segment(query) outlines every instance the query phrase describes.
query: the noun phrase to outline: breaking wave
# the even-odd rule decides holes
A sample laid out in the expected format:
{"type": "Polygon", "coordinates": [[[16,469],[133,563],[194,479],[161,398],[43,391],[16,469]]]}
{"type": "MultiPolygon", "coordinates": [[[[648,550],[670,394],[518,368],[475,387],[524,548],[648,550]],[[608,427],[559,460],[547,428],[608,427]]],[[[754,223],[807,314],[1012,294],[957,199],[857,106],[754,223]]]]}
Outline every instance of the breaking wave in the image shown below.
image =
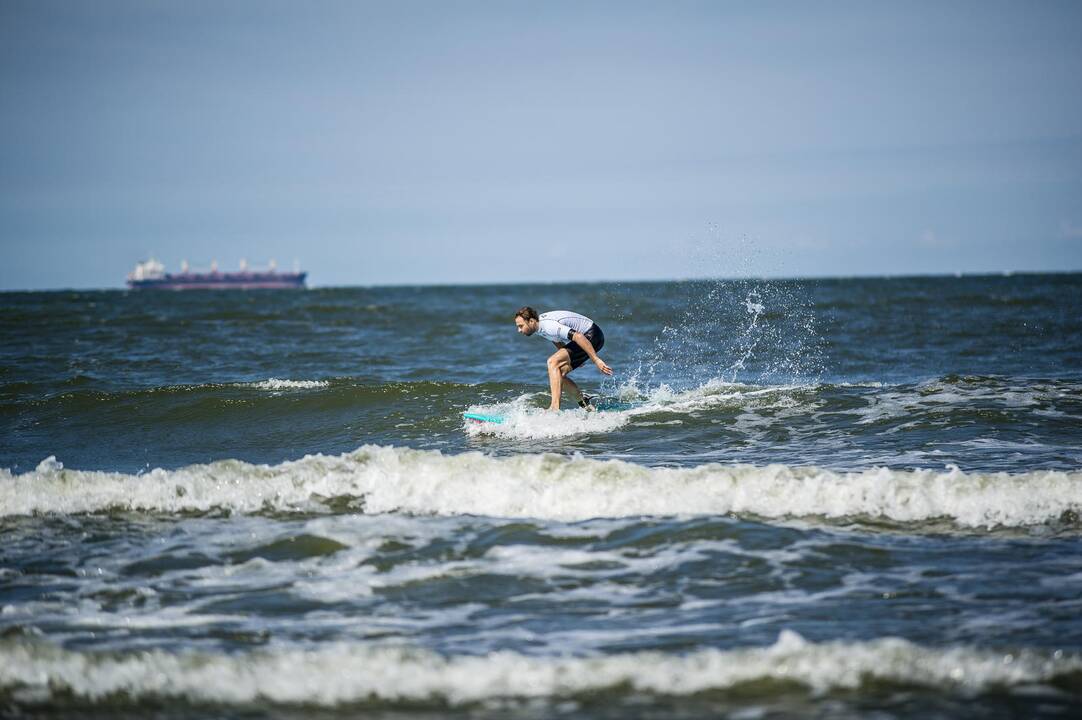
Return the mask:
{"type": "Polygon", "coordinates": [[[38,641],[8,640],[0,644],[0,688],[6,691],[33,689],[37,700],[70,696],[92,701],[179,698],[194,702],[236,704],[264,700],[278,703],[328,706],[369,701],[396,702],[436,702],[464,705],[504,698],[536,699],[570,697],[626,688],[645,693],[678,697],[763,683],[798,684],[813,692],[858,688],[867,683],[903,684],[973,693],[995,688],[1054,682],[1076,685],[1082,672],[1082,659],[1070,654],[1026,650],[1004,653],[965,647],[927,648],[894,637],[862,642],[810,643],[792,631],[783,631],[773,646],[729,650],[703,649],[682,656],[654,651],[591,657],[539,657],[504,651],[481,656],[444,656],[424,649],[341,644],[315,649],[277,648],[241,654],[171,653],[161,650],[134,652],[83,652],[67,650],[38,641]]]}
{"type": "Polygon", "coordinates": [[[165,512],[222,510],[243,513],[270,511],[350,511],[535,518],[568,521],[607,517],[738,514],[768,518],[820,517],[829,519],[887,521],[906,524],[945,520],[963,528],[1021,527],[1067,521],[1074,528],[1082,508],[1082,472],[1045,470],[1020,473],[968,473],[952,466],[943,471],[876,468],[846,473],[811,467],[706,464],[689,468],[652,468],[618,460],[606,461],[541,454],[494,457],[475,452],[447,456],[439,452],[369,445],[338,456],[312,455],[273,466],[229,460],[171,470],[157,469],[139,475],[66,469],[53,456],[41,462],[35,470],[18,475],[0,469],[0,515],[93,513],[114,510],[165,512]]]}
{"type": "Polygon", "coordinates": [[[760,387],[712,379],[697,387],[678,391],[664,384],[645,390],[631,382],[618,386],[607,400],[619,409],[602,409],[599,413],[576,409],[564,410],[558,414],[546,411],[536,403],[538,397],[548,400],[548,394],[536,395],[524,394],[508,402],[473,405],[469,407],[468,412],[502,416],[503,423],[464,423],[465,431],[471,435],[490,435],[511,439],[546,439],[612,432],[643,416],[655,414],[682,418],[695,411],[727,406],[734,408],[757,407],[787,407],[796,404],[790,393],[802,391],[811,392],[816,386],[780,386],[760,387]]]}

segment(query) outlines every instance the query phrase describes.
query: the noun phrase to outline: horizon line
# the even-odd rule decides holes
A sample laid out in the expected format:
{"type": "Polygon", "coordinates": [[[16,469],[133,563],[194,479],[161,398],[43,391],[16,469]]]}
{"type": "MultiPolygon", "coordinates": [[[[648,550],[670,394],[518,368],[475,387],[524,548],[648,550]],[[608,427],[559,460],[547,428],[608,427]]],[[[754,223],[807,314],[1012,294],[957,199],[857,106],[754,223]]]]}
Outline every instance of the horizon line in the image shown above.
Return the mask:
{"type": "MultiPolygon", "coordinates": [[[[989,271],[922,272],[891,274],[876,273],[835,275],[791,275],[699,276],[656,278],[606,279],[591,280],[589,284],[610,284],[627,283],[631,284],[674,283],[704,281],[720,282],[759,281],[796,281],[929,278],[998,277],[1049,275],[1061,276],[1082,274],[1082,269],[1065,270],[1011,270],[989,271]]],[[[479,282],[440,281],[420,283],[397,282],[393,283],[373,283],[310,285],[297,289],[310,290],[366,288],[431,287],[501,287],[515,285],[574,285],[582,282],[565,280],[536,281],[501,281],[479,282]]],[[[0,293],[24,293],[133,291],[125,286],[104,286],[78,287],[70,286],[37,289],[23,288],[0,289],[0,293]]],[[[229,288],[207,289],[214,292],[229,288]]],[[[170,292],[188,292],[178,290],[170,292]]]]}

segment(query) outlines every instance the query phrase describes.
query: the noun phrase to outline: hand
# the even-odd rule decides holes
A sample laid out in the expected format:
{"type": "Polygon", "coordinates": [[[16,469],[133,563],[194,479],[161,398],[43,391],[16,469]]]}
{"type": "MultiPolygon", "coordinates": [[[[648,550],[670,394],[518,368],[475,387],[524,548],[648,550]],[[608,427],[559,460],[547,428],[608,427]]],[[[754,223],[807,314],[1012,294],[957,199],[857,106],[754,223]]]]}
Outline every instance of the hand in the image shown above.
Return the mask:
{"type": "Polygon", "coordinates": [[[602,360],[599,357],[595,362],[600,372],[606,375],[613,375],[613,370],[602,360]]]}

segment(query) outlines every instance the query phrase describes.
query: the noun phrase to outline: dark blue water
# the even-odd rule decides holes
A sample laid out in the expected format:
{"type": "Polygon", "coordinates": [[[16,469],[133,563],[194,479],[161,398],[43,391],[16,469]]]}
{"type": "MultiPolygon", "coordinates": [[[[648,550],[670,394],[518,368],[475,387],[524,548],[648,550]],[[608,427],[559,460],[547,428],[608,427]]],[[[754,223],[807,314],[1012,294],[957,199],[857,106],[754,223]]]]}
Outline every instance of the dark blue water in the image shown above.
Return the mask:
{"type": "Polygon", "coordinates": [[[1082,364],[1082,277],[1077,274],[988,277],[320,289],[297,292],[4,293],[0,328],[0,699],[12,714],[326,715],[607,717],[788,716],[1070,715],[1082,698],[1082,364]],[[620,411],[548,413],[547,342],[516,335],[511,315],[521,305],[583,312],[605,327],[609,380],[588,363],[572,375],[586,390],[627,404],[620,411]],[[460,413],[472,409],[507,416],[502,425],[465,424],[460,413]]]}

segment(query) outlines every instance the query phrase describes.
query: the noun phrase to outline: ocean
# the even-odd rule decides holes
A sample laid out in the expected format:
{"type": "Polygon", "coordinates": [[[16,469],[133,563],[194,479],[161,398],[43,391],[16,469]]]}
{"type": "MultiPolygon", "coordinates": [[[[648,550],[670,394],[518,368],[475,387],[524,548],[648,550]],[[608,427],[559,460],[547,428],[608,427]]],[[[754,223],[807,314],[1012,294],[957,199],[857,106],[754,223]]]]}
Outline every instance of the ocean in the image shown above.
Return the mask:
{"type": "Polygon", "coordinates": [[[2,293],[0,346],[0,714],[11,717],[486,718],[1079,717],[1082,688],[1082,274],[347,288],[271,291],[126,292],[117,290],[2,293]],[[525,305],[582,312],[604,327],[609,379],[588,363],[572,375],[587,391],[627,403],[626,409],[586,414],[567,397],[561,414],[547,413],[546,340],[517,335],[512,314],[525,305]],[[468,410],[506,415],[500,425],[464,422],[468,410]]]}

